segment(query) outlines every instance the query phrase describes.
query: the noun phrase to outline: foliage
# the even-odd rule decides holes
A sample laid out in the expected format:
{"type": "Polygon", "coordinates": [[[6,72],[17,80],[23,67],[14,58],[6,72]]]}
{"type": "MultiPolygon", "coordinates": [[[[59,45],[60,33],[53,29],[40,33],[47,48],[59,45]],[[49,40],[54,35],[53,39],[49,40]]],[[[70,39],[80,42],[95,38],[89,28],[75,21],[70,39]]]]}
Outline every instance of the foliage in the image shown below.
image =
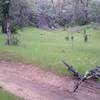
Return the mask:
{"type": "Polygon", "coordinates": [[[13,45],[16,45],[14,46],[19,45],[19,41],[20,42],[18,38],[16,37],[18,36],[13,35],[13,45]]]}
{"type": "Polygon", "coordinates": [[[0,0],[0,23],[1,25],[1,21],[3,16],[3,7],[4,3],[3,5],[3,0],[0,0]]]}

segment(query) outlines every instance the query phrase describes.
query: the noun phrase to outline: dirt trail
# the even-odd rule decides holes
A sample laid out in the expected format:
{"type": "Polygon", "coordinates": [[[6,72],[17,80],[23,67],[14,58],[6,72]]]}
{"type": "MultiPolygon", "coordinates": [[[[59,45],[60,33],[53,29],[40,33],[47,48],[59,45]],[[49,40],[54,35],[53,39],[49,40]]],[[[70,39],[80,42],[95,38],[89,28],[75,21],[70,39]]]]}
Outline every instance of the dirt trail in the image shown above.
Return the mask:
{"type": "Polygon", "coordinates": [[[100,85],[99,87],[97,83],[91,81],[90,84],[88,81],[86,84],[86,82],[81,85],[76,93],[72,93],[73,89],[73,88],[75,84],[74,82],[76,81],[69,77],[61,77],[54,74],[50,72],[46,72],[33,65],[27,65],[14,63],[8,62],[0,61],[0,87],[1,85],[4,89],[8,90],[13,93],[17,95],[22,96],[26,99],[24,100],[100,100],[100,85]]]}

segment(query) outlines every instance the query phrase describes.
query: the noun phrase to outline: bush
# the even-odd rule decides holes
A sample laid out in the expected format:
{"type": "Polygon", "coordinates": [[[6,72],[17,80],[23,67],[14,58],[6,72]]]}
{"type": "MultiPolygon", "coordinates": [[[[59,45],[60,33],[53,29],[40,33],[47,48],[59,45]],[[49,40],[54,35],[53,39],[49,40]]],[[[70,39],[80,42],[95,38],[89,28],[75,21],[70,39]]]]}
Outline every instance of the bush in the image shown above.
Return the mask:
{"type": "Polygon", "coordinates": [[[20,41],[19,40],[17,37],[18,36],[13,35],[13,39],[12,37],[13,41],[13,45],[18,45],[20,41]]]}
{"type": "Polygon", "coordinates": [[[17,34],[18,32],[18,26],[14,23],[12,23],[11,26],[11,33],[13,34],[17,34]]]}

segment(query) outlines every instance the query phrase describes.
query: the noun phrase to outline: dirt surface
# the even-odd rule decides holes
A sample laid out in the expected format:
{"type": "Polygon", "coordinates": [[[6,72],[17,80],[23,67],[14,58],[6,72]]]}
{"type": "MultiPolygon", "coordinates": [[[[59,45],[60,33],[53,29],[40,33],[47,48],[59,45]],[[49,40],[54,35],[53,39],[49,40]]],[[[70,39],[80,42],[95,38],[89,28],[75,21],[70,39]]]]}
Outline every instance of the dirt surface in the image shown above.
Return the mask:
{"type": "Polygon", "coordinates": [[[31,65],[27,65],[9,62],[0,61],[0,86],[9,91],[17,95],[21,96],[25,98],[25,100],[100,100],[100,88],[99,84],[96,83],[92,81],[88,81],[83,83],[79,88],[77,92],[75,93],[72,92],[76,82],[77,81],[67,76],[65,77],[58,76],[50,72],[46,72],[41,69],[40,70],[37,66],[31,65]]]}

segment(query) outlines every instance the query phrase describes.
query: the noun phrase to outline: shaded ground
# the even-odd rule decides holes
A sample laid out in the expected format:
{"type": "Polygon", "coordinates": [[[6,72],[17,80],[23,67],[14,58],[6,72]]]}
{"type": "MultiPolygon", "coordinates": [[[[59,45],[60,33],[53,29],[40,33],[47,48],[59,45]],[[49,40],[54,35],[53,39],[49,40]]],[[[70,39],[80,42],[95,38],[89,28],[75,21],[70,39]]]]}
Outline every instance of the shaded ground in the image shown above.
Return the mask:
{"type": "Polygon", "coordinates": [[[0,61],[0,86],[1,86],[5,89],[6,89],[15,94],[21,96],[25,97],[25,100],[100,100],[100,87],[97,83],[90,81],[91,82],[86,82],[81,85],[76,93],[72,93],[73,89],[74,85],[75,87],[76,80],[73,79],[69,77],[61,77],[54,74],[50,72],[46,72],[33,65],[27,65],[8,62],[0,61]]]}

